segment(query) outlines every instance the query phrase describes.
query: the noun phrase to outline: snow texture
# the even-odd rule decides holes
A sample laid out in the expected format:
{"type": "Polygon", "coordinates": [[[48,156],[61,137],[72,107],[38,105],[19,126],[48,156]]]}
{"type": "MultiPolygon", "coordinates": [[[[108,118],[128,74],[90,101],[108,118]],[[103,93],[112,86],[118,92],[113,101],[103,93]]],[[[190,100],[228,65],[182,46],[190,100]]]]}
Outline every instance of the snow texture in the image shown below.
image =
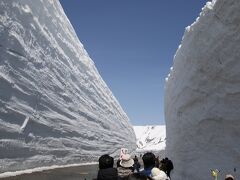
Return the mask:
{"type": "Polygon", "coordinates": [[[167,138],[166,147],[167,156],[173,160],[174,168],[172,179],[177,180],[187,179],[188,180],[204,180],[211,179],[210,169],[216,169],[220,170],[219,179],[224,179],[225,174],[230,173],[240,179],[240,101],[240,0],[216,0],[218,1],[208,2],[202,10],[199,18],[190,26],[186,28],[182,42],[174,58],[174,63],[166,83],[165,92],[165,104],[166,134],[167,138]],[[236,167],[236,172],[233,171],[236,167]]]}
{"type": "Polygon", "coordinates": [[[0,7],[0,172],[19,170],[43,166],[90,162],[95,160],[101,155],[107,153],[117,156],[121,147],[126,147],[131,151],[135,150],[135,134],[127,116],[99,74],[93,62],[80,42],[74,30],[66,16],[58,0],[0,0],[0,7]]]}
{"type": "Polygon", "coordinates": [[[136,135],[137,141],[137,151],[154,151],[165,150],[166,142],[166,129],[165,125],[156,125],[154,126],[134,126],[134,131],[136,135]]]}

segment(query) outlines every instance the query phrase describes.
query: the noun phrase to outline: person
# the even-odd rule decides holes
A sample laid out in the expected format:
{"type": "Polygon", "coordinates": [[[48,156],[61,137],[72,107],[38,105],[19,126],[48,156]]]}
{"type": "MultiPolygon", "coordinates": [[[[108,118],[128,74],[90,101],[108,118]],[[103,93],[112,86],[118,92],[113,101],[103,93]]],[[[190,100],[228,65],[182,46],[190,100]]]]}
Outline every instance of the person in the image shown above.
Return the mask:
{"type": "Polygon", "coordinates": [[[149,152],[148,152],[144,154],[142,158],[144,166],[144,171],[143,169],[140,173],[146,176],[150,176],[151,172],[151,171],[155,166],[155,155],[153,153],[149,152]]]}
{"type": "Polygon", "coordinates": [[[231,174],[227,174],[229,175],[226,175],[225,180],[234,180],[234,178],[231,174]]]}
{"type": "Polygon", "coordinates": [[[172,161],[166,157],[167,158],[162,159],[160,162],[160,170],[164,171],[167,175],[169,178],[170,180],[170,174],[174,167],[172,161]]]}
{"type": "Polygon", "coordinates": [[[139,172],[141,165],[138,160],[137,156],[135,154],[134,161],[134,166],[133,164],[134,168],[134,172],[135,171],[139,172]]]}
{"type": "Polygon", "coordinates": [[[160,163],[159,156],[157,156],[155,160],[155,167],[159,168],[160,167],[160,163]]]}
{"type": "Polygon", "coordinates": [[[119,164],[120,164],[120,167],[117,168],[118,174],[119,179],[121,180],[125,180],[125,179],[127,180],[130,174],[131,175],[133,173],[134,169],[133,164],[134,166],[134,161],[129,154],[124,154],[122,157],[122,158],[119,164]]]}
{"type": "Polygon", "coordinates": [[[134,173],[130,175],[128,179],[129,180],[151,180],[153,179],[145,175],[138,173],[134,173]]]}
{"type": "Polygon", "coordinates": [[[151,175],[150,176],[152,180],[169,180],[169,178],[168,178],[166,173],[163,171],[155,167],[151,170],[151,175]]]}
{"type": "Polygon", "coordinates": [[[118,159],[116,163],[118,169],[118,167],[121,167],[120,162],[122,160],[118,159]]]}
{"type": "Polygon", "coordinates": [[[99,172],[98,170],[97,180],[118,180],[118,176],[117,169],[115,168],[113,168],[114,163],[114,159],[110,156],[107,154],[103,155],[99,158],[99,172]]]}

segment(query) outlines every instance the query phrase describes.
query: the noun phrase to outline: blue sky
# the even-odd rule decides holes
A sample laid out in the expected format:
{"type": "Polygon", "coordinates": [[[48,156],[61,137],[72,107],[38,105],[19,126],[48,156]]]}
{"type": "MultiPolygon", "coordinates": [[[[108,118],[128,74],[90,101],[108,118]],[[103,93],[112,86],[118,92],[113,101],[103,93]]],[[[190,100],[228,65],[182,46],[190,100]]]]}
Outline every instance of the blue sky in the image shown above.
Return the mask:
{"type": "Polygon", "coordinates": [[[194,22],[200,12],[202,7],[206,4],[207,0],[140,0],[60,0],[65,12],[72,24],[80,40],[95,64],[102,77],[115,96],[130,119],[132,125],[146,125],[165,124],[164,113],[164,89],[165,79],[173,63],[173,57],[181,41],[186,26],[194,22]]]}

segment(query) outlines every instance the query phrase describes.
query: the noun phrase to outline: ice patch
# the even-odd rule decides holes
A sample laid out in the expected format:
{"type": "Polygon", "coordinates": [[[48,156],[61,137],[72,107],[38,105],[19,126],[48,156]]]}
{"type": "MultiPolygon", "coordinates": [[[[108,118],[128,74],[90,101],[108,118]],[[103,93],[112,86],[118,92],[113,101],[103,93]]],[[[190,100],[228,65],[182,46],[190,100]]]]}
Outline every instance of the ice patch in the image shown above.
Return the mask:
{"type": "Polygon", "coordinates": [[[22,5],[22,10],[26,13],[32,13],[32,12],[29,6],[28,5],[24,5],[23,7],[22,5]]]}
{"type": "Polygon", "coordinates": [[[25,117],[27,118],[24,120],[24,122],[20,128],[20,131],[23,132],[25,128],[26,127],[28,122],[29,122],[29,117],[25,117]]]}

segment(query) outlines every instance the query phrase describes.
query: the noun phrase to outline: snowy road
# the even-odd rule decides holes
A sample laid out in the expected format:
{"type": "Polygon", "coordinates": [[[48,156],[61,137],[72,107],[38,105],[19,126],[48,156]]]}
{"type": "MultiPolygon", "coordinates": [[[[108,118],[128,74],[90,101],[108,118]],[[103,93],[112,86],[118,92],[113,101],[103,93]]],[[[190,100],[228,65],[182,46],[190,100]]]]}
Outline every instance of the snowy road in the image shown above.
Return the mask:
{"type": "Polygon", "coordinates": [[[36,172],[29,174],[24,174],[13,177],[4,178],[0,178],[0,180],[86,180],[91,180],[94,178],[96,178],[98,169],[98,164],[95,164],[91,165],[85,165],[73,167],[67,167],[54,169],[42,171],[43,172],[36,172]]]}

